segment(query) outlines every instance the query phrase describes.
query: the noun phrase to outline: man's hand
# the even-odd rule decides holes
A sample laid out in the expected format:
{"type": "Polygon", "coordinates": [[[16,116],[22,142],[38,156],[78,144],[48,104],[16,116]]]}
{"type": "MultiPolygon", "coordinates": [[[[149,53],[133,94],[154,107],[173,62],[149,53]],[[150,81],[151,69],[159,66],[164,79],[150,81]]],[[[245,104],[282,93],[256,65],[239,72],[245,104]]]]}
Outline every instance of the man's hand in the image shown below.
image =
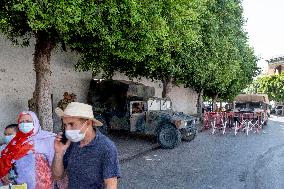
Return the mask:
{"type": "Polygon", "coordinates": [[[61,132],[59,133],[58,134],[55,139],[54,146],[55,152],[56,154],[60,154],[63,155],[69,146],[70,146],[71,142],[72,141],[67,140],[66,144],[63,144],[61,141],[63,133],[61,132]]]}
{"type": "Polygon", "coordinates": [[[62,178],[64,176],[64,172],[63,159],[64,154],[70,145],[71,143],[71,141],[67,140],[66,144],[64,144],[61,142],[62,136],[63,133],[61,131],[56,137],[54,143],[54,147],[55,153],[52,164],[52,172],[53,178],[54,180],[58,180],[62,178]]]}

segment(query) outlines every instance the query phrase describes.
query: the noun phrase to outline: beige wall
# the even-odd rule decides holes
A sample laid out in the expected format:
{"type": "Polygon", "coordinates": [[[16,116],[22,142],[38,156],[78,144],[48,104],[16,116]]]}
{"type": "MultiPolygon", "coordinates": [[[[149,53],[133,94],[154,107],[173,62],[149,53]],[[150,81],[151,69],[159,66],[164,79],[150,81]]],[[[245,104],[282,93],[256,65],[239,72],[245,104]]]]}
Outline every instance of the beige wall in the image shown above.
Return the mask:
{"type": "MultiPolygon", "coordinates": [[[[22,111],[28,109],[27,102],[30,99],[34,90],[35,82],[35,73],[33,70],[33,57],[34,47],[33,43],[30,47],[23,48],[17,47],[13,45],[4,37],[0,35],[0,136],[2,135],[3,129],[6,125],[17,122],[17,115],[22,111]]],[[[75,72],[74,65],[78,61],[78,56],[74,53],[66,52],[56,49],[53,53],[51,58],[52,82],[52,89],[54,106],[56,106],[59,100],[63,98],[64,91],[76,93],[79,102],[86,102],[87,91],[89,87],[89,83],[91,78],[91,73],[86,72],[82,73],[75,72]]],[[[191,114],[196,114],[196,102],[197,96],[195,92],[190,89],[186,89],[182,87],[174,87],[170,94],[170,96],[173,102],[173,109],[177,111],[182,111],[191,114]]],[[[152,82],[143,78],[140,82],[146,85],[152,86],[156,88],[156,96],[161,98],[162,90],[162,82],[152,82]]],[[[128,78],[121,74],[116,74],[113,79],[121,79],[128,80],[128,78]]],[[[59,122],[58,118],[54,116],[56,124],[59,122]]]]}
{"type": "MultiPolygon", "coordinates": [[[[197,97],[197,93],[191,89],[187,88],[182,87],[184,86],[178,87],[174,86],[169,95],[172,101],[173,106],[173,110],[178,111],[184,112],[191,115],[196,114],[197,110],[196,107],[197,97]]],[[[140,82],[144,84],[145,85],[155,87],[155,96],[157,97],[161,97],[162,95],[162,83],[159,81],[155,81],[153,82],[144,78],[141,78],[141,80],[134,79],[134,81],[140,82]]],[[[114,75],[113,79],[124,80],[128,80],[128,78],[124,75],[117,73],[119,74],[114,75]]]]}
{"type": "MultiPolygon", "coordinates": [[[[33,70],[33,58],[34,44],[26,48],[22,48],[14,46],[6,39],[2,36],[0,36],[0,119],[0,137],[4,127],[9,124],[17,122],[17,115],[22,111],[28,109],[27,102],[32,96],[35,84],[35,73],[33,70]]],[[[75,72],[74,65],[79,58],[73,53],[61,52],[60,50],[56,50],[52,55],[51,61],[52,79],[52,91],[54,98],[54,107],[59,100],[63,98],[64,91],[76,93],[79,101],[84,102],[86,101],[87,91],[89,87],[89,82],[91,78],[91,73],[86,72],[82,73],[75,72]]],[[[57,123],[59,119],[55,119],[57,123]]]]}

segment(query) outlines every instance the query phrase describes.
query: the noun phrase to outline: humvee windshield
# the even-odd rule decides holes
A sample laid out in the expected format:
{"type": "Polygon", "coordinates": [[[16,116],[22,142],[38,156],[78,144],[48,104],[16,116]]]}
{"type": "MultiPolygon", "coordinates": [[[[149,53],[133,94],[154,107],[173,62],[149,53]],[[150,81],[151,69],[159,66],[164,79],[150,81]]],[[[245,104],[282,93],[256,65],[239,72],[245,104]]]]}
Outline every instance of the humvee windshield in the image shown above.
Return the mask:
{"type": "Polygon", "coordinates": [[[237,109],[245,109],[246,107],[246,103],[236,103],[235,106],[237,109]]]}
{"type": "Polygon", "coordinates": [[[149,99],[148,102],[148,110],[167,110],[171,109],[171,101],[164,99],[149,99]]]}
{"type": "Polygon", "coordinates": [[[245,102],[238,102],[240,103],[236,103],[235,106],[237,109],[250,109],[254,110],[256,108],[263,108],[263,106],[261,102],[249,102],[243,103],[245,102]]]}
{"type": "Polygon", "coordinates": [[[143,101],[135,101],[137,102],[132,102],[131,112],[132,114],[135,113],[142,113],[144,110],[144,106],[143,101]]]}
{"type": "Polygon", "coordinates": [[[262,103],[260,102],[249,102],[248,104],[250,109],[261,108],[262,108],[262,103]]]}

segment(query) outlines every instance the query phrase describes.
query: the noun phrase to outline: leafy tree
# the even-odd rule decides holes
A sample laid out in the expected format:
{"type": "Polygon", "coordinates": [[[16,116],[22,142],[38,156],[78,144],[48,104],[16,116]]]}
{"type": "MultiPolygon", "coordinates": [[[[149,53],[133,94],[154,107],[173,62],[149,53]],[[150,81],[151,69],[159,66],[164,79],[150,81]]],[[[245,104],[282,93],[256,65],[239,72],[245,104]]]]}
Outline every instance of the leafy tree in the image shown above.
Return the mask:
{"type": "Polygon", "coordinates": [[[257,91],[260,93],[264,93],[268,94],[270,100],[276,101],[279,102],[283,102],[284,100],[284,73],[282,73],[278,75],[274,74],[276,75],[265,76],[257,78],[256,82],[257,84],[257,91]]]}
{"type": "MultiPolygon", "coordinates": [[[[88,70],[90,69],[96,73],[104,71],[106,76],[111,77],[116,70],[124,73],[130,77],[139,77],[143,76],[148,78],[161,80],[164,84],[164,89],[163,96],[167,96],[169,90],[168,83],[183,84],[196,90],[201,96],[204,92],[207,96],[214,97],[229,98],[239,92],[250,81],[256,72],[256,58],[253,53],[253,50],[246,45],[247,41],[246,34],[242,28],[244,23],[242,15],[242,7],[239,1],[235,0],[223,1],[225,0],[203,1],[189,1],[181,0],[172,2],[170,1],[156,1],[155,3],[145,0],[139,4],[135,14],[139,21],[129,18],[118,21],[123,24],[122,30],[128,41],[136,40],[130,48],[122,52],[119,48],[126,49],[130,46],[121,47],[113,44],[113,49],[100,49],[92,42],[84,51],[84,60],[77,66],[82,70],[88,70]],[[149,49],[146,51],[138,51],[142,49],[149,49]],[[130,56],[133,52],[135,56],[130,56]]],[[[124,38],[117,38],[116,44],[123,44],[124,38]]]]}
{"type": "MultiPolygon", "coordinates": [[[[255,77],[260,73],[260,68],[258,68],[256,63],[258,59],[254,54],[254,52],[246,43],[244,47],[240,49],[240,55],[241,61],[240,68],[236,75],[236,78],[234,78],[229,86],[227,86],[225,93],[221,94],[220,97],[223,100],[228,101],[233,100],[235,96],[242,92],[248,85],[253,84],[251,85],[256,85],[253,79],[255,77]]],[[[251,90],[254,90],[250,93],[255,93],[255,87],[251,90]]]]}
{"type": "MultiPolygon", "coordinates": [[[[33,61],[36,74],[36,83],[34,96],[36,104],[36,109],[41,123],[44,129],[49,130],[53,129],[51,98],[51,94],[50,90],[51,86],[51,82],[50,59],[52,50],[57,46],[68,46],[83,53],[86,49],[85,44],[92,43],[98,51],[95,53],[100,54],[100,61],[108,58],[108,51],[115,56],[123,55],[129,59],[136,60],[140,60],[147,55],[152,53],[151,41],[151,37],[144,37],[140,44],[135,43],[137,36],[126,36],[125,31],[131,30],[132,34],[138,32],[142,36],[148,36],[146,19],[141,20],[141,15],[136,14],[140,7],[139,1],[113,1],[109,0],[103,1],[65,0],[66,1],[50,0],[27,0],[23,1],[17,0],[0,0],[0,31],[17,44],[28,46],[31,38],[35,37],[36,41],[33,61]],[[130,25],[139,23],[143,29],[142,31],[135,27],[129,27],[130,25]],[[143,44],[142,48],[133,48],[143,44]]],[[[161,31],[157,36],[163,36],[161,31]]]]}
{"type": "Polygon", "coordinates": [[[34,55],[34,67],[36,74],[36,84],[35,89],[36,109],[44,129],[51,130],[53,129],[53,124],[52,117],[50,91],[51,81],[50,77],[51,73],[50,68],[50,61],[51,53],[54,48],[64,37],[66,33],[70,30],[71,22],[76,22],[74,18],[76,17],[76,3],[73,7],[68,5],[63,2],[51,1],[32,1],[4,0],[0,2],[0,31],[3,33],[16,44],[29,45],[30,38],[34,36],[36,39],[34,55]],[[75,12],[75,14],[71,13],[75,12]]]}
{"type": "MultiPolygon", "coordinates": [[[[200,38],[200,31],[199,20],[204,8],[203,1],[188,1],[184,0],[170,1],[155,1],[145,0],[140,2],[135,13],[137,19],[125,18],[119,22],[124,24],[120,26],[127,40],[131,42],[134,41],[132,46],[127,45],[124,47],[114,45],[114,49],[108,49],[108,52],[104,49],[98,49],[92,42],[85,52],[82,63],[78,64],[78,68],[82,70],[88,70],[90,69],[96,73],[105,72],[105,76],[111,77],[115,71],[120,71],[130,77],[143,77],[160,80],[164,83],[163,97],[167,97],[170,90],[170,85],[175,79],[179,75],[184,71],[179,63],[185,55],[186,49],[191,48],[197,44],[200,38]],[[122,48],[122,49],[128,49],[123,52],[118,49],[122,48]],[[134,52],[135,56],[129,56],[134,52]]],[[[116,44],[123,44],[124,38],[119,38],[116,44]]]]}
{"type": "Polygon", "coordinates": [[[252,49],[248,47],[246,34],[243,30],[243,26],[242,7],[240,1],[234,0],[215,0],[213,1],[207,1],[207,8],[200,21],[202,28],[202,43],[196,48],[189,49],[188,54],[189,59],[185,59],[184,67],[185,72],[180,82],[195,89],[199,94],[197,106],[199,116],[201,116],[202,95],[216,99],[219,97],[223,99],[231,98],[238,93],[251,81],[253,76],[255,76],[257,68],[256,63],[257,60],[252,49]]]}
{"type": "Polygon", "coordinates": [[[0,31],[14,42],[29,45],[30,38],[34,36],[36,40],[34,56],[34,66],[36,74],[35,98],[37,111],[44,129],[52,130],[52,116],[50,94],[50,58],[52,50],[58,45],[67,46],[82,53],[82,58],[77,67],[81,70],[91,70],[94,74],[103,71],[106,77],[111,77],[115,71],[120,71],[131,77],[145,77],[163,81],[165,91],[162,96],[167,96],[169,90],[168,83],[184,84],[210,96],[221,94],[225,95],[231,85],[235,82],[242,88],[242,81],[237,80],[241,69],[248,71],[243,75],[249,82],[251,74],[250,69],[254,68],[253,63],[245,69],[244,64],[249,63],[253,60],[245,45],[246,37],[242,29],[243,23],[241,6],[239,0],[199,0],[153,1],[149,0],[99,1],[68,0],[64,1],[30,0],[21,1],[17,0],[1,0],[0,5],[0,31]],[[246,59],[241,58],[244,54],[246,59]]]}

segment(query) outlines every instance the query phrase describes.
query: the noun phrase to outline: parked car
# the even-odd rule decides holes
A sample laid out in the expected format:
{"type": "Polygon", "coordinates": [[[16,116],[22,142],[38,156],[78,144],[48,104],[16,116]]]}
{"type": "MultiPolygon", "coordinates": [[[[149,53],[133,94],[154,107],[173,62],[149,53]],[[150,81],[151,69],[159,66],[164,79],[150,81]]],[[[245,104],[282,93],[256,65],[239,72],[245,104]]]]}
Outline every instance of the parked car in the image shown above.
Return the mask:
{"type": "Polygon", "coordinates": [[[211,112],[212,110],[212,105],[208,105],[203,107],[203,112],[206,111],[207,112],[211,112]]]}
{"type": "Polygon", "coordinates": [[[281,105],[279,105],[275,107],[275,111],[274,109],[276,115],[283,115],[283,106],[281,105]]]}

